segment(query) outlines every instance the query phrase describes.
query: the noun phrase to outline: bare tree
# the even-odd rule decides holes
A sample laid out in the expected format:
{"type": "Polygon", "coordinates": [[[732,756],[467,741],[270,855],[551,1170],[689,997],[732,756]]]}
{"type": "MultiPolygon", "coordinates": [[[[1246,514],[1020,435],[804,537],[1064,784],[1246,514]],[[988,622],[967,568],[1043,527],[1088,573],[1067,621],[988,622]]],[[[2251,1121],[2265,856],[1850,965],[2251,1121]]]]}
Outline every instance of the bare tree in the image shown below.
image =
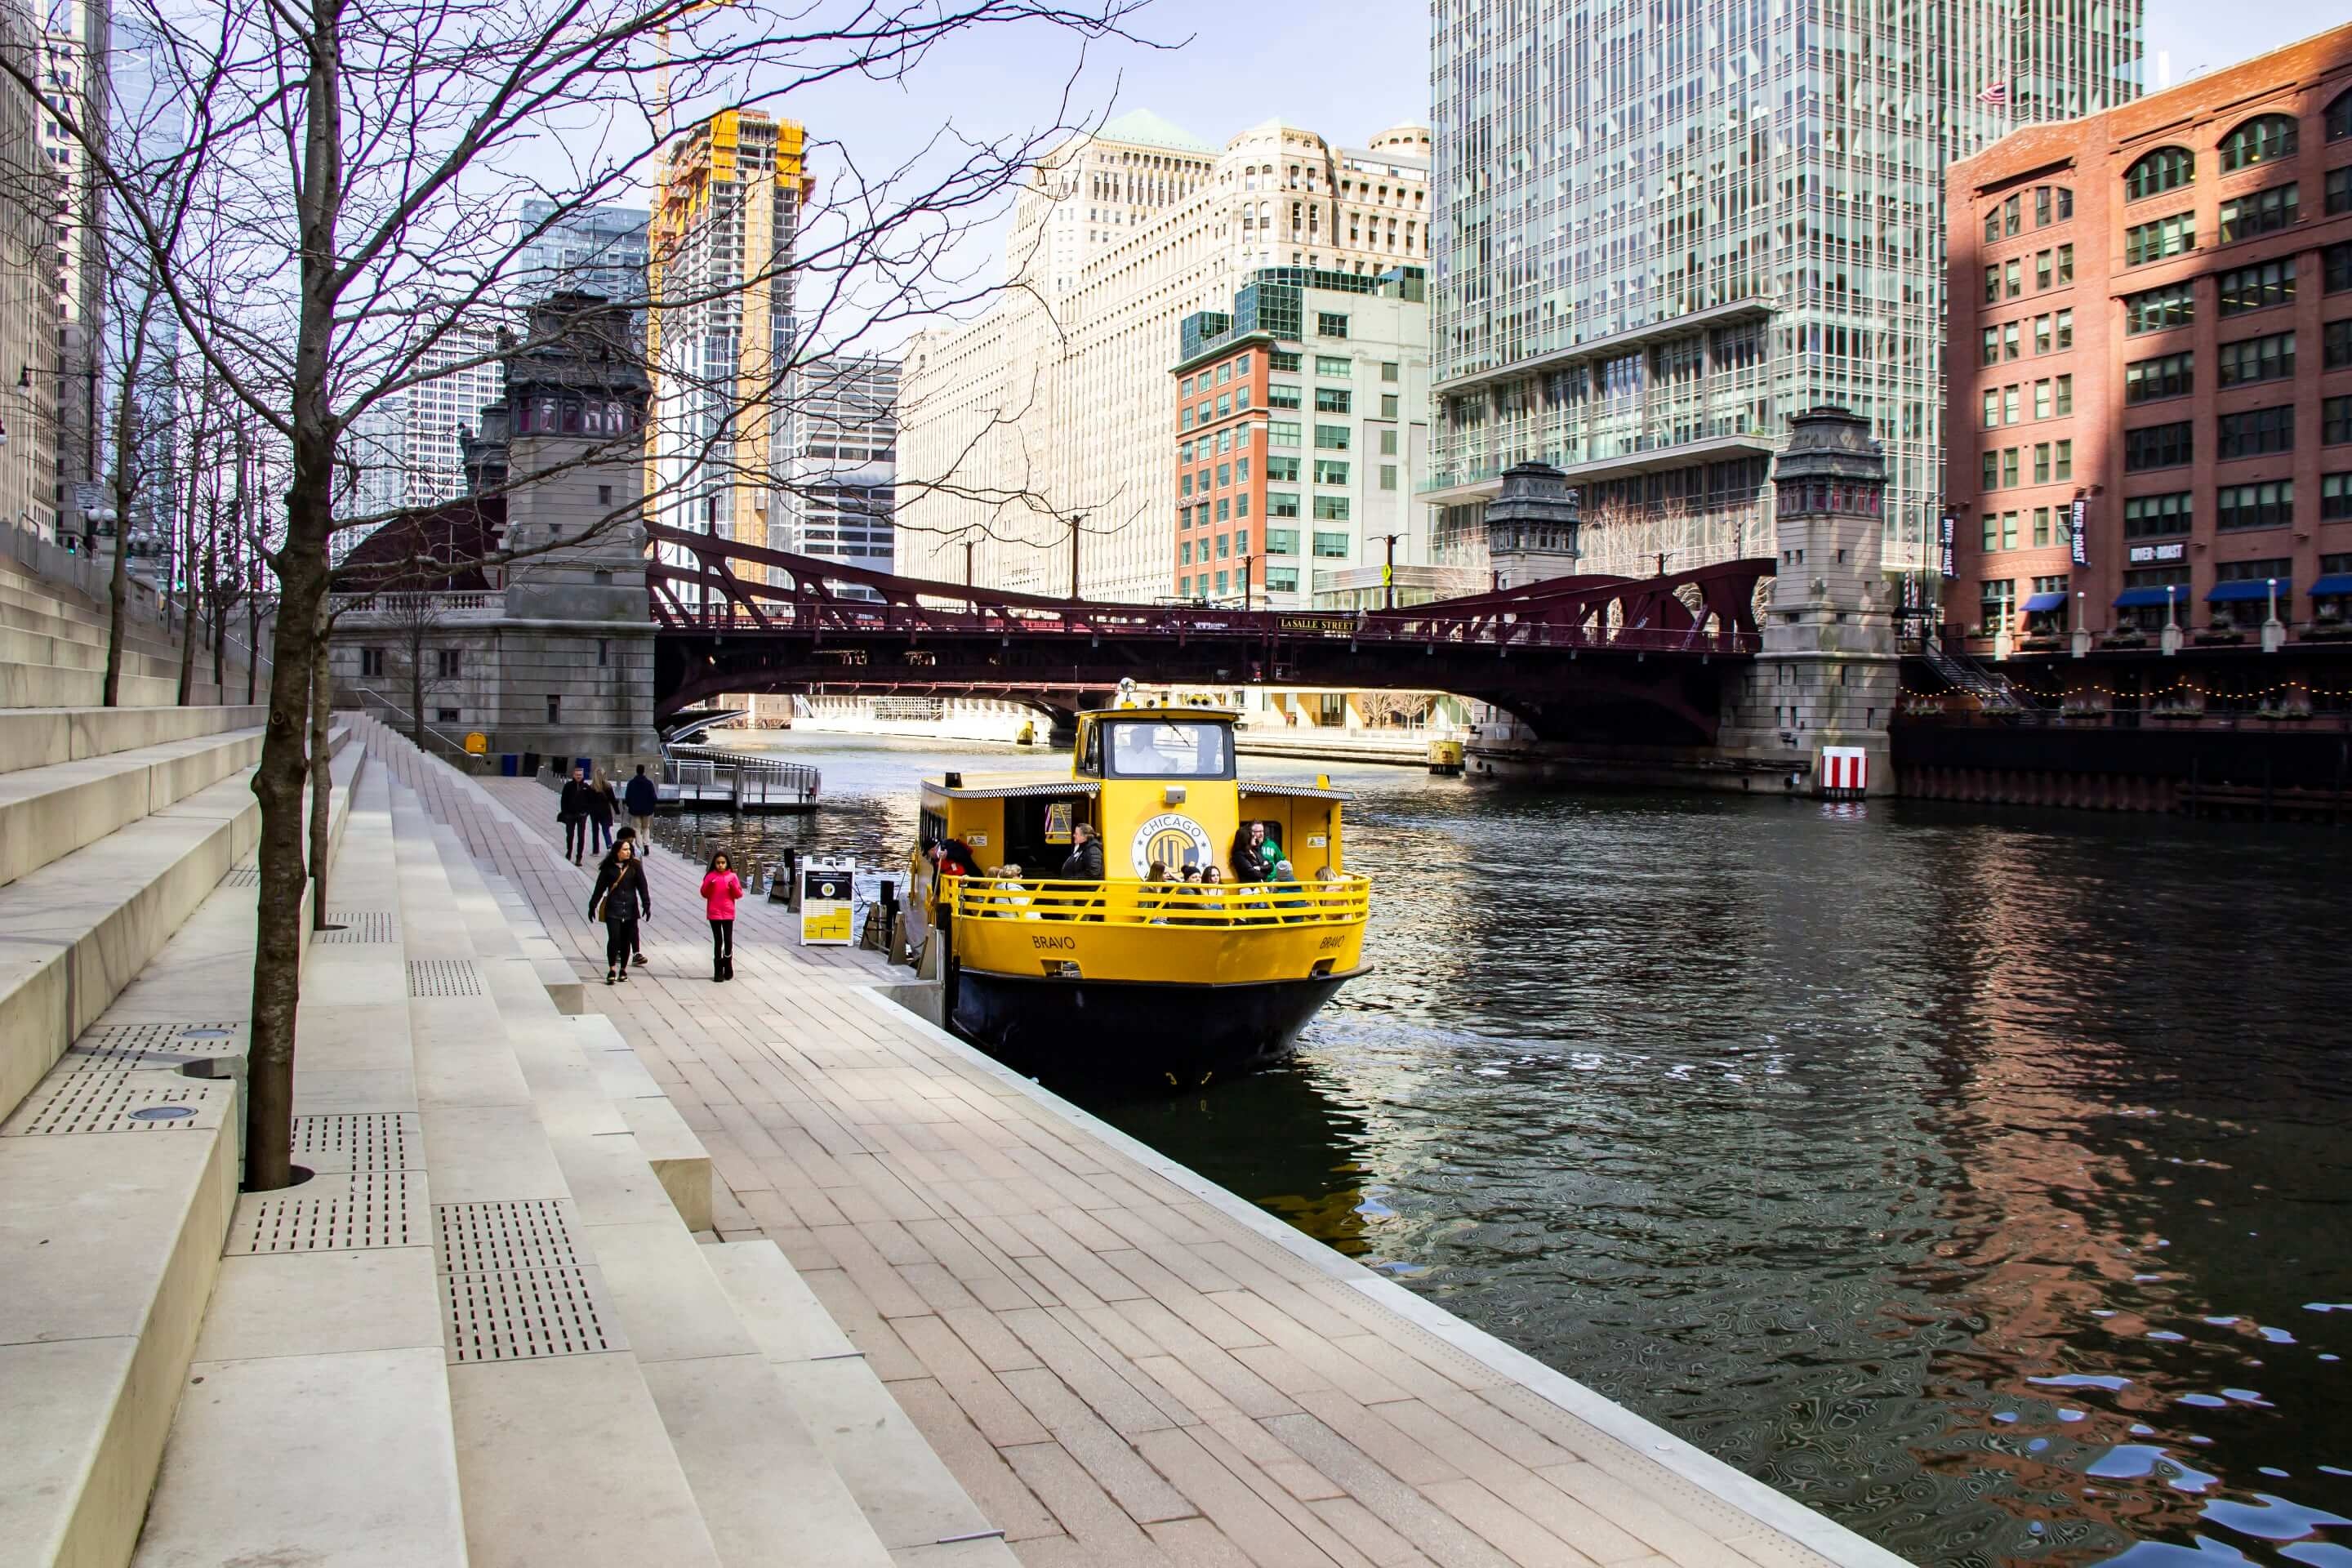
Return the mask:
{"type": "MultiPolygon", "coordinates": [[[[342,446],[355,418],[435,376],[494,356],[461,353],[465,330],[509,303],[521,247],[573,211],[628,190],[652,157],[650,82],[694,113],[725,102],[788,108],[805,90],[864,78],[891,91],[973,31],[1013,26],[1094,38],[1119,33],[1141,0],[937,0],[920,6],[876,6],[864,0],[399,0],[363,9],[335,0],[277,0],[257,6],[121,0],[115,26],[135,17],[189,118],[184,141],[161,153],[110,149],[99,130],[59,113],[156,266],[188,353],[286,449],[284,537],[268,557],[278,592],[266,737],[253,787],[261,807],[259,903],[248,1071],[247,1184],[263,1190],[289,1183],[304,873],[302,797],[318,763],[310,741],[332,531],[375,520],[335,517],[342,446]],[[547,222],[518,230],[507,216],[525,194],[551,203],[547,222]]],[[[904,321],[984,289],[952,273],[958,238],[993,206],[1052,130],[992,143],[948,129],[917,163],[850,185],[800,227],[804,243],[781,260],[799,282],[801,332],[766,366],[780,395],[831,316],[836,350],[857,324],[904,321]]],[[[0,71],[38,96],[29,61],[0,58],[0,71]]],[[[593,460],[613,460],[636,437],[617,434],[593,460]]]]}

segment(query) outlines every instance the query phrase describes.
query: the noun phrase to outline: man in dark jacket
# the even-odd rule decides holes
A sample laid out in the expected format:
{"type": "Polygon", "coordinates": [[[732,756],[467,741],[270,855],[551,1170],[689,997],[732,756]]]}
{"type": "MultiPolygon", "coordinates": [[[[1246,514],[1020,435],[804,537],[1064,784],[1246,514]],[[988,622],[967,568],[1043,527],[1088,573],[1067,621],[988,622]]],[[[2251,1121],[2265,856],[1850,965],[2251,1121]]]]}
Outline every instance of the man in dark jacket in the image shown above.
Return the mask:
{"type": "Polygon", "coordinates": [[[566,828],[566,854],[575,866],[582,864],[588,841],[589,804],[592,793],[584,768],[575,767],[562,786],[559,796],[559,820],[566,828]]]}
{"type": "Polygon", "coordinates": [[[1265,825],[1262,820],[1244,823],[1237,832],[1230,854],[1232,878],[1237,882],[1250,883],[1266,880],[1272,869],[1271,859],[1267,852],[1265,825]]]}
{"type": "Polygon", "coordinates": [[[635,832],[640,855],[648,852],[652,847],[651,820],[657,805],[658,795],[654,781],[647,777],[643,764],[638,764],[625,791],[625,805],[635,832]]]}
{"type": "Polygon", "coordinates": [[[1099,881],[1105,877],[1105,861],[1102,845],[1090,824],[1079,823],[1073,831],[1073,850],[1061,866],[1061,876],[1064,879],[1099,881]]]}

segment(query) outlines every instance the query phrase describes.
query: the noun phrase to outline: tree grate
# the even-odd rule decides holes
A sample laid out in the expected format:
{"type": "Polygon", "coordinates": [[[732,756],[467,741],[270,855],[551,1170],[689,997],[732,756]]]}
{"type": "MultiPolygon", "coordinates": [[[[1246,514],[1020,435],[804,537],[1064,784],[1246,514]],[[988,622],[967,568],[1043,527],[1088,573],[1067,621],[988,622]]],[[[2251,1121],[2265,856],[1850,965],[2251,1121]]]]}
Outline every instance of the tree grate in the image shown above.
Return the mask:
{"type": "Polygon", "coordinates": [[[257,866],[242,866],[232,868],[223,879],[219,886],[226,888],[258,888],[260,884],[260,872],[257,866]]]}
{"type": "Polygon", "coordinates": [[[412,997],[446,997],[477,996],[481,994],[478,972],[470,961],[444,959],[411,960],[408,964],[409,994],[412,997]]]}
{"type": "Polygon", "coordinates": [[[228,1084],[183,1077],[176,1073],[97,1067],[57,1075],[27,1100],[0,1130],[6,1136],[217,1130],[222,1126],[230,1095],[228,1084]]]}
{"type": "Polygon", "coordinates": [[[247,1046],[247,1026],[240,1022],[186,1023],[170,1022],[95,1026],[84,1032],[68,1049],[62,1064],[76,1071],[112,1068],[127,1069],[147,1068],[174,1068],[186,1061],[241,1054],[247,1046]]]}
{"type": "Polygon", "coordinates": [[[233,1255],[383,1248],[414,1245],[422,1242],[421,1187],[406,1171],[379,1171],[341,1174],[317,1174],[301,1186],[250,1197],[240,1203],[225,1254],[233,1255]]]}
{"type": "Polygon", "coordinates": [[[586,1271],[577,1267],[442,1276],[447,1308],[448,1356],[453,1363],[500,1362],[612,1351],[623,1347],[604,1324],[586,1271]]]}
{"type": "Polygon", "coordinates": [[[436,1205],[435,1216],[444,1270],[450,1275],[575,1267],[585,1261],[577,1253],[571,1235],[568,1205],[562,1200],[509,1200],[436,1205]]]}
{"type": "Polygon", "coordinates": [[[293,1162],[320,1173],[406,1170],[422,1162],[416,1114],[404,1112],[306,1114],[293,1118],[293,1162]]]}
{"type": "Polygon", "coordinates": [[[375,944],[394,942],[399,939],[394,917],[388,910],[331,910],[328,917],[329,925],[343,928],[320,931],[314,933],[314,940],[322,943],[343,944],[375,944]]]}

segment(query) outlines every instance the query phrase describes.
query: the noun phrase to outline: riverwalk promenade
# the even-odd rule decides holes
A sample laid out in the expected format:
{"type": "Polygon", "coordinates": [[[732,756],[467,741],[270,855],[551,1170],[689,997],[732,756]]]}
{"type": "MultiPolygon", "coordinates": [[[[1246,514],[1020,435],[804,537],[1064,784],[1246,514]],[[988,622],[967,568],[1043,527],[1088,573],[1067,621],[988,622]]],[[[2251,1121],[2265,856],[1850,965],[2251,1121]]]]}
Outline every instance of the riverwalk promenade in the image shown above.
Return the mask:
{"type": "MultiPolygon", "coordinates": [[[[876,987],[894,975],[870,952],[800,947],[783,908],[749,900],[738,918],[736,981],[713,984],[695,865],[656,852],[645,966],[623,987],[602,984],[602,931],[584,921],[588,873],[562,860],[552,795],[530,781],[469,781],[377,731],[394,769],[484,866],[526,895],[588,984],[587,1005],[610,1018],[710,1153],[714,1241],[772,1240],[986,1521],[964,1536],[1033,1568],[1075,1565],[1604,1565],[1608,1568],[1884,1568],[1901,1561],[1210,1185],[888,1002],[876,987]]],[[[962,1562],[930,1520],[875,1521],[900,1563],[962,1562]]],[[[844,1471],[871,1516],[891,1479],[844,1471]]]]}

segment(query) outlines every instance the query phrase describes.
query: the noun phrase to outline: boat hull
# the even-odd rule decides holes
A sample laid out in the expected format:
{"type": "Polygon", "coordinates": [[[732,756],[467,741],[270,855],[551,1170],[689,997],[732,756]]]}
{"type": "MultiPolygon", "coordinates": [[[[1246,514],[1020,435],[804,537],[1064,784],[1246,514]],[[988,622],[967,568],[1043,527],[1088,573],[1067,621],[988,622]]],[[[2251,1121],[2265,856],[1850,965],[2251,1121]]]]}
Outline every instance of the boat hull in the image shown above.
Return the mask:
{"type": "Polygon", "coordinates": [[[1016,1070],[1037,1076],[1192,1086],[1277,1063],[1292,1053],[1297,1035],[1341,985],[1369,971],[1362,967],[1335,974],[1222,984],[1077,980],[1016,975],[964,968],[957,974],[951,1020],[958,1032],[1016,1070]]]}

